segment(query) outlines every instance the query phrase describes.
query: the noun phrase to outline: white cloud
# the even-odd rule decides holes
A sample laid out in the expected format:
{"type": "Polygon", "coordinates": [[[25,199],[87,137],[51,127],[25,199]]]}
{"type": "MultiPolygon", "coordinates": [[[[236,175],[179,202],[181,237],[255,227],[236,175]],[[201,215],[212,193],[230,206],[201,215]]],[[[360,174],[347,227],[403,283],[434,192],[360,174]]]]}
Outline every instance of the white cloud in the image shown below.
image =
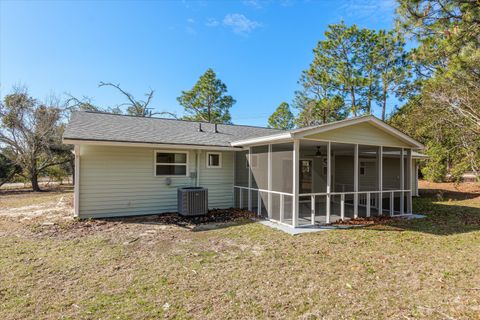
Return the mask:
{"type": "Polygon", "coordinates": [[[259,0],[245,0],[241,2],[246,6],[248,6],[257,9],[261,9],[263,7],[259,0]]]}
{"type": "Polygon", "coordinates": [[[220,24],[219,23],[216,19],[212,18],[209,18],[205,24],[206,26],[211,27],[216,27],[220,24]]]}
{"type": "Polygon", "coordinates": [[[195,23],[195,20],[193,18],[189,18],[188,20],[187,18],[187,22],[191,24],[195,23]]]}
{"type": "Polygon", "coordinates": [[[228,14],[224,17],[223,21],[223,25],[232,28],[233,32],[240,35],[245,35],[251,32],[262,25],[260,23],[249,19],[242,14],[234,13],[232,14],[228,14]]]}
{"type": "Polygon", "coordinates": [[[292,7],[295,3],[295,1],[293,0],[281,0],[280,3],[281,6],[284,7],[292,7]]]}

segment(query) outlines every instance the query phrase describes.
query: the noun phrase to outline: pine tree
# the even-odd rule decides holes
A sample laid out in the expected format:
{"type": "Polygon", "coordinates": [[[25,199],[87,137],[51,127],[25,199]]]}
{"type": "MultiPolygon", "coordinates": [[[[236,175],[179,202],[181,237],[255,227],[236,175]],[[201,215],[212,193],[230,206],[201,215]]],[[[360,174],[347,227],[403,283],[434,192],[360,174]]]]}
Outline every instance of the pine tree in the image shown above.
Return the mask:
{"type": "Polygon", "coordinates": [[[273,114],[269,117],[268,122],[269,127],[274,128],[288,130],[294,128],[294,116],[290,109],[289,104],[283,101],[277,108],[273,114]]]}
{"type": "Polygon", "coordinates": [[[205,121],[211,123],[220,123],[227,124],[231,123],[230,109],[236,102],[232,96],[226,94],[227,92],[227,87],[221,80],[216,78],[216,74],[212,69],[208,69],[199,79],[192,89],[188,91],[182,91],[181,96],[177,98],[178,103],[183,106],[186,113],[183,119],[199,121],[205,121]]]}

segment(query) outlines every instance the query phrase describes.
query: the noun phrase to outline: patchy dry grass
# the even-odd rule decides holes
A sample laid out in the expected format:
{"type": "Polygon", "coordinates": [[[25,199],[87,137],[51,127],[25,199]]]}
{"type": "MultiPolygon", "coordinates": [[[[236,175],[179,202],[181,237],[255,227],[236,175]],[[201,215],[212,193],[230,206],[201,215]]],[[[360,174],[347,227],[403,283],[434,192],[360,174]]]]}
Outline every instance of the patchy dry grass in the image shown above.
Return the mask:
{"type": "Polygon", "coordinates": [[[55,186],[42,192],[33,192],[27,189],[5,190],[0,190],[0,217],[10,216],[19,219],[31,219],[35,218],[46,219],[58,219],[56,218],[70,219],[73,212],[73,187],[66,185],[61,186],[55,186]]]}
{"type": "Polygon", "coordinates": [[[203,319],[234,318],[366,318],[411,319],[480,318],[480,199],[478,194],[460,199],[445,192],[440,197],[436,194],[415,200],[414,210],[428,214],[428,219],[400,222],[357,229],[328,231],[294,237],[246,220],[234,224],[194,231],[174,225],[160,224],[151,219],[134,219],[78,222],[62,219],[54,225],[44,225],[45,219],[39,216],[21,221],[10,216],[0,217],[0,319],[72,318],[92,319],[199,318],[203,319]]]}

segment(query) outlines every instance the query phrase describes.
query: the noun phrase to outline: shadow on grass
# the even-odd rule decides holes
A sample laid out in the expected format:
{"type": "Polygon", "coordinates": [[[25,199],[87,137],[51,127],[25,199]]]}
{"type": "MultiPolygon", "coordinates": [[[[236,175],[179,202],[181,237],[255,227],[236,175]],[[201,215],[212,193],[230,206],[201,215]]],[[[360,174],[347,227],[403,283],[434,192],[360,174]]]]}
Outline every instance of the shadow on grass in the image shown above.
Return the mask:
{"type": "Polygon", "coordinates": [[[24,195],[37,194],[60,193],[69,193],[73,192],[74,188],[73,185],[67,184],[63,185],[59,185],[43,186],[41,187],[41,191],[34,191],[30,188],[3,189],[0,189],[0,195],[4,196],[13,195],[24,195]]]}
{"type": "Polygon", "coordinates": [[[480,230],[480,198],[476,203],[471,206],[465,205],[465,202],[459,202],[459,200],[471,200],[475,198],[471,194],[467,194],[442,190],[442,198],[439,198],[436,193],[431,192],[425,193],[419,198],[414,198],[413,205],[413,212],[428,216],[423,219],[401,220],[394,221],[385,225],[378,225],[365,228],[372,230],[389,231],[411,231],[427,233],[437,235],[449,235],[466,233],[480,230]]]}
{"type": "Polygon", "coordinates": [[[437,201],[460,200],[466,200],[475,198],[480,197],[480,193],[472,192],[465,192],[448,190],[436,189],[420,189],[419,192],[422,197],[430,197],[436,199],[437,201]]]}

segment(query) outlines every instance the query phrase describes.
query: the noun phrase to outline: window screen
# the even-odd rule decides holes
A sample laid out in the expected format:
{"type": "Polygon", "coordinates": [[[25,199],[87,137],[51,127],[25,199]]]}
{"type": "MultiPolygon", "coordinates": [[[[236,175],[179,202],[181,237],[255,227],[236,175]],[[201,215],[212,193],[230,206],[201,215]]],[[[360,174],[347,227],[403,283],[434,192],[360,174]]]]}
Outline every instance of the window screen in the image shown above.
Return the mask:
{"type": "Polygon", "coordinates": [[[219,153],[207,153],[207,167],[210,168],[220,168],[221,166],[221,154],[219,153]]]}
{"type": "Polygon", "coordinates": [[[187,175],[188,157],[188,152],[169,152],[157,151],[155,158],[155,174],[158,176],[168,175],[185,176],[187,175]]]}

